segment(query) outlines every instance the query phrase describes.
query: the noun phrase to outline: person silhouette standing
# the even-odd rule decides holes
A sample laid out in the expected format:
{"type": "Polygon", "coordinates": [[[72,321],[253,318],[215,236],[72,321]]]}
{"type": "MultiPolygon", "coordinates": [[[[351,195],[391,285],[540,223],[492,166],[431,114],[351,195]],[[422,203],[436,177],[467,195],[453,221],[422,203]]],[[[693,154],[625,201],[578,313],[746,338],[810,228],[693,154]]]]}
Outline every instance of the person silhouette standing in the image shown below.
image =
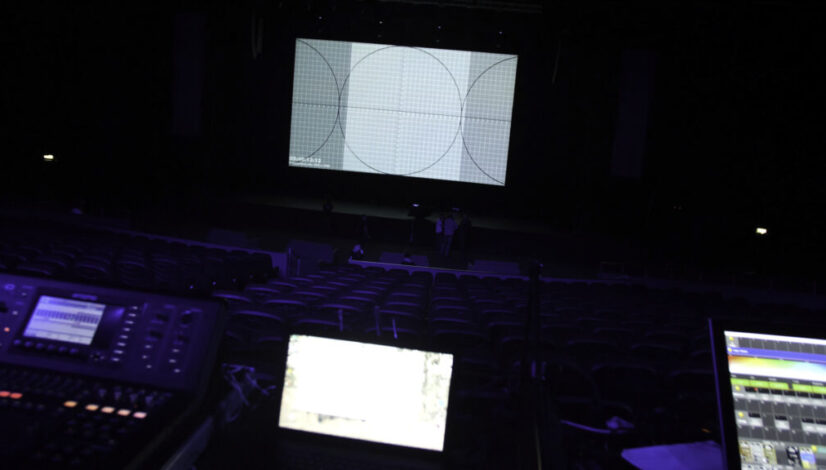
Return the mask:
{"type": "Polygon", "coordinates": [[[440,214],[438,219],[436,221],[435,225],[436,245],[437,249],[442,250],[443,244],[443,238],[444,218],[444,214],[440,214]]]}
{"type": "Polygon", "coordinates": [[[448,257],[450,253],[451,244],[457,227],[456,222],[450,214],[445,217],[443,227],[443,240],[442,244],[441,253],[444,257],[448,257]]]}

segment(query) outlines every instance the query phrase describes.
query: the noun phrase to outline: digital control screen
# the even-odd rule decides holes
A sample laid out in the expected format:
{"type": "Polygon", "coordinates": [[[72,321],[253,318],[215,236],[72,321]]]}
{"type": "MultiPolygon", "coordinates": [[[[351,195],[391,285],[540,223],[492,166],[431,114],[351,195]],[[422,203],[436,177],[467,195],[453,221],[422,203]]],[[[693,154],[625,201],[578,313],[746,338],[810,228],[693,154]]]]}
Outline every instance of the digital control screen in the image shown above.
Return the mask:
{"type": "Polygon", "coordinates": [[[40,297],[23,334],[26,337],[60,341],[84,345],[90,345],[98,328],[106,308],[105,304],[48,296],[40,297]]]}
{"type": "Polygon", "coordinates": [[[783,469],[800,468],[807,469],[826,468],[826,340],[732,331],[725,331],[730,383],[733,400],[740,458],[743,469],[783,469]]]}
{"type": "Polygon", "coordinates": [[[452,355],[364,343],[308,336],[292,335],[290,339],[279,421],[280,427],[329,435],[438,451],[443,450],[449,393],[453,361],[452,355]]]}
{"type": "Polygon", "coordinates": [[[505,186],[517,65],[517,55],[377,44],[307,39],[296,39],[289,158],[289,166],[435,179],[501,186],[505,186]]]}

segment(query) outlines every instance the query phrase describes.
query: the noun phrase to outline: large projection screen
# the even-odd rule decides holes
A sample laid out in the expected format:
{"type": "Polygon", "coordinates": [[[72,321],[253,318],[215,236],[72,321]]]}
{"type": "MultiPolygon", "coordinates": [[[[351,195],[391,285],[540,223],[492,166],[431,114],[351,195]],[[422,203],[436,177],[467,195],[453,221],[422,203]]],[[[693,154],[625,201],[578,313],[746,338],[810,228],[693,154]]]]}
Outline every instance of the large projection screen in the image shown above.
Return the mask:
{"type": "Polygon", "coordinates": [[[394,175],[505,186],[517,59],[514,55],[298,38],[296,42],[289,156],[289,166],[394,175]]]}

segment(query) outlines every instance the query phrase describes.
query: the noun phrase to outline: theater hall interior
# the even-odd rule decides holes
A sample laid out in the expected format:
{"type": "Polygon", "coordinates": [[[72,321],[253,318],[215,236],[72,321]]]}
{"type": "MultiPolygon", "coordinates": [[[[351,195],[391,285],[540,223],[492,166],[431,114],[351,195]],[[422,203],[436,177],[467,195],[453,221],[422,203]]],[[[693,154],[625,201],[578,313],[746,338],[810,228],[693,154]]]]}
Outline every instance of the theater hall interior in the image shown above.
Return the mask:
{"type": "Polygon", "coordinates": [[[0,468],[200,469],[259,468],[625,469],[826,468],[826,196],[823,122],[826,42],[819,2],[757,0],[648,2],[508,0],[241,0],[234,2],[23,3],[5,7],[0,26],[0,322],[0,468]]]}

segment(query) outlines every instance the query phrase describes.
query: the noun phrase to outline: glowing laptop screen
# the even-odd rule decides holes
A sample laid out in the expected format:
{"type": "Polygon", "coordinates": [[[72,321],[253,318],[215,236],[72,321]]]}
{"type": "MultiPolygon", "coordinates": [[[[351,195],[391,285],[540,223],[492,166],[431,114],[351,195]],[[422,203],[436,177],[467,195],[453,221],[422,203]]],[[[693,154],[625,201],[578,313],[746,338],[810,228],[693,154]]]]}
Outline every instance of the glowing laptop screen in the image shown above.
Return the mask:
{"type": "Polygon", "coordinates": [[[291,335],[289,343],[279,422],[280,427],[308,432],[437,451],[443,450],[453,359],[453,355],[448,354],[311,336],[291,335]]]}

